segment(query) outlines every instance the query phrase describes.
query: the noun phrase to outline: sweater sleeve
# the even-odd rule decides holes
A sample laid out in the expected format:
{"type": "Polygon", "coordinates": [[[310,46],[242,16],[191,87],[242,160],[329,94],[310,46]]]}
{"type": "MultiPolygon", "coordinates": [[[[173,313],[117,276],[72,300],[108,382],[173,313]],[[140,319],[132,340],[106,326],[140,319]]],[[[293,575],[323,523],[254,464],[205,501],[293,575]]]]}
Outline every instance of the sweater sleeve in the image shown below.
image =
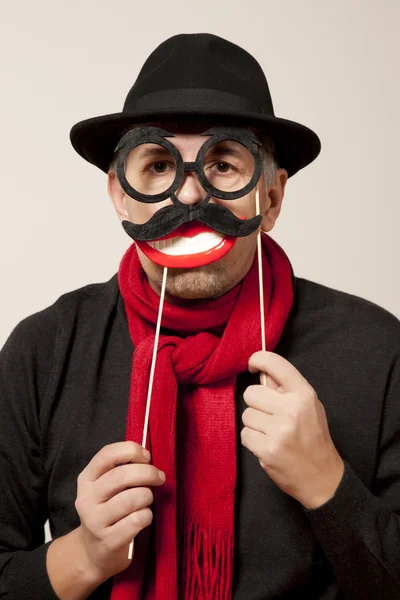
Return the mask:
{"type": "Polygon", "coordinates": [[[52,365],[52,333],[49,321],[32,315],[19,323],[12,332],[0,352],[0,487],[1,491],[0,514],[0,598],[7,600],[58,600],[47,575],[46,564],[46,554],[49,543],[44,544],[44,524],[47,519],[46,484],[40,446],[40,409],[39,402],[44,396],[52,365]]]}
{"type": "Polygon", "coordinates": [[[394,359],[386,391],[376,474],[372,492],[365,486],[346,460],[342,479],[333,498],[316,509],[303,509],[306,514],[347,600],[375,600],[380,597],[389,600],[400,599],[400,355],[394,359]]]}

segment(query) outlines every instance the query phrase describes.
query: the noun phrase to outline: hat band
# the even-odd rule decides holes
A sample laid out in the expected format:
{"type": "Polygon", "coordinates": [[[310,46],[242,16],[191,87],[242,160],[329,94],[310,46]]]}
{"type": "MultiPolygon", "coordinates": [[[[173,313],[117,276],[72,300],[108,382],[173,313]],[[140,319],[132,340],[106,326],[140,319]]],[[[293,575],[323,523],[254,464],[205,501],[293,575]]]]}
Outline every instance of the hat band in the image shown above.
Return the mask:
{"type": "Polygon", "coordinates": [[[202,110],[252,112],[259,114],[268,114],[273,115],[272,106],[270,111],[266,112],[260,104],[249,99],[241,96],[220,90],[201,88],[180,88],[153,92],[134,99],[128,97],[122,112],[149,111],[157,110],[164,114],[170,110],[176,111],[180,109],[184,111],[197,109],[202,110]]]}

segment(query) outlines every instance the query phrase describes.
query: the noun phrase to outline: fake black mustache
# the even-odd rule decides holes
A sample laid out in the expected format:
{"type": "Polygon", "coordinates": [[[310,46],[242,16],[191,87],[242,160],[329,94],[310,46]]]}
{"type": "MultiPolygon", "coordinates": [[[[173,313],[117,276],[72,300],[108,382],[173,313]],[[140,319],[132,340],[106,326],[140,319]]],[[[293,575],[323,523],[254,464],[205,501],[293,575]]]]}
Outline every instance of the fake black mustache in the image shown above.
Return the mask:
{"type": "Polygon", "coordinates": [[[140,241],[153,241],[171,233],[180,226],[192,222],[200,223],[208,226],[215,231],[225,236],[242,237],[249,235],[258,229],[262,219],[261,215],[257,215],[249,220],[242,220],[235,216],[229,209],[217,204],[195,205],[175,204],[172,206],[163,207],[154,214],[148,222],[140,225],[132,223],[126,220],[121,221],[125,231],[132,239],[140,241]]]}

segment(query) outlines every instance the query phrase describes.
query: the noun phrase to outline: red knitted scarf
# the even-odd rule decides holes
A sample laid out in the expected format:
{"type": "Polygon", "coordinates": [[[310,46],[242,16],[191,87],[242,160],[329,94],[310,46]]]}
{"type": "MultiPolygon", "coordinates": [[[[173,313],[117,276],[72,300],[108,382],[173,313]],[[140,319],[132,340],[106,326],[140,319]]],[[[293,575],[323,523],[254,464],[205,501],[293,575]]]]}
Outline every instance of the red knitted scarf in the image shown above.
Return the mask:
{"type": "MultiPolygon", "coordinates": [[[[175,600],[179,597],[189,600],[227,600],[231,598],[234,542],[234,506],[236,475],[235,381],[238,374],[247,370],[249,357],[261,347],[257,258],[242,281],[231,291],[216,299],[188,307],[165,302],[149,417],[148,446],[152,456],[152,464],[166,473],[166,481],[162,486],[154,488],[153,523],[136,536],[133,560],[129,568],[114,577],[111,600],[175,600]],[[147,552],[152,534],[152,552],[147,552]]],[[[159,301],[159,296],[150,288],[140,263],[133,243],[122,258],[118,274],[119,286],[124,300],[130,334],[135,348],[133,357],[126,438],[142,444],[146,400],[159,301]]],[[[264,233],[262,237],[266,332],[267,349],[272,351],[279,340],[293,302],[293,287],[290,263],[285,253],[273,239],[264,233]]]]}

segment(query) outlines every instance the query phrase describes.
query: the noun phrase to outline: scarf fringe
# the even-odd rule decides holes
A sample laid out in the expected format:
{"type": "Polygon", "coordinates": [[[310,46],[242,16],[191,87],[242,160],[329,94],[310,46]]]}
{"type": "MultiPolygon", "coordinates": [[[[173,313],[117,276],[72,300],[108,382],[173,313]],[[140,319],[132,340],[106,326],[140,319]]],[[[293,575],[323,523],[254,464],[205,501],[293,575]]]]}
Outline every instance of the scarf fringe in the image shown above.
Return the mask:
{"type": "Polygon", "coordinates": [[[179,537],[180,539],[179,582],[184,583],[184,587],[180,585],[180,598],[187,600],[231,600],[232,592],[234,537],[233,532],[223,531],[215,529],[205,529],[193,520],[186,518],[181,521],[179,537]]]}

